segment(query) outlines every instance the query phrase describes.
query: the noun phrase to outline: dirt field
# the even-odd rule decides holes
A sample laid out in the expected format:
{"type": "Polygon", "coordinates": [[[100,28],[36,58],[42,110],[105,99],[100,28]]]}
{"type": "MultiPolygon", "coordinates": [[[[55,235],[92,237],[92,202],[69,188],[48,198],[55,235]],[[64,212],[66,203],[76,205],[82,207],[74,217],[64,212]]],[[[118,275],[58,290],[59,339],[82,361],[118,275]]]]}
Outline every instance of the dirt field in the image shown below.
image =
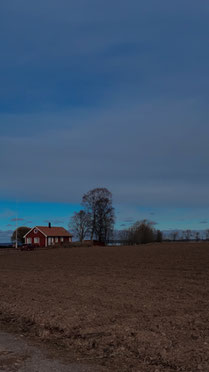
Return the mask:
{"type": "Polygon", "coordinates": [[[209,372],[209,243],[163,243],[132,247],[101,247],[62,249],[27,252],[0,252],[0,318],[3,323],[7,322],[11,328],[18,326],[20,331],[39,336],[42,340],[49,340],[67,350],[72,361],[80,360],[90,363],[105,366],[111,371],[166,372],[178,371],[209,372]]]}

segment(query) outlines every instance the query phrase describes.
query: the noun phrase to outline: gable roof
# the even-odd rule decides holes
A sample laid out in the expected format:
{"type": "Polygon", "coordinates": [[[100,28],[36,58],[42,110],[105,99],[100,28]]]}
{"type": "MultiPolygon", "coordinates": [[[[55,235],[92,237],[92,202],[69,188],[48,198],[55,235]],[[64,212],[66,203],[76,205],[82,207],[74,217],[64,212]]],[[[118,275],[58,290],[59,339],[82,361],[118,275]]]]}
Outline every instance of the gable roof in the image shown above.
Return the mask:
{"type": "Polygon", "coordinates": [[[72,233],[71,235],[65,228],[61,227],[56,227],[40,226],[36,226],[32,228],[24,235],[24,238],[34,229],[36,228],[37,229],[47,237],[72,237],[72,233]]]}
{"type": "Polygon", "coordinates": [[[56,227],[40,226],[36,226],[44,235],[52,237],[70,237],[72,236],[65,228],[61,227],[56,227]]]}

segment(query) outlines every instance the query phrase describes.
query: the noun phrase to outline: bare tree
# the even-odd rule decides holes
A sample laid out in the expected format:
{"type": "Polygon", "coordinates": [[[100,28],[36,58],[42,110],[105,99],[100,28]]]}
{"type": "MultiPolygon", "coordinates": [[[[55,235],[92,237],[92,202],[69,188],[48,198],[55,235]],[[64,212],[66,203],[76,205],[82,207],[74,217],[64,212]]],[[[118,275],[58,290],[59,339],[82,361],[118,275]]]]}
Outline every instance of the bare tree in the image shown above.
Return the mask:
{"type": "Polygon", "coordinates": [[[178,231],[173,231],[171,234],[171,239],[174,241],[176,241],[178,237],[179,234],[178,231]]]}
{"type": "Polygon", "coordinates": [[[185,237],[188,242],[191,238],[191,232],[192,234],[191,230],[187,229],[185,232],[185,237]]]}
{"type": "Polygon", "coordinates": [[[206,240],[209,240],[209,229],[207,229],[206,231],[205,229],[205,234],[206,240]]]}
{"type": "Polygon", "coordinates": [[[90,216],[89,214],[82,210],[78,211],[80,212],[75,212],[73,216],[72,216],[70,220],[69,227],[77,238],[78,238],[80,242],[82,242],[90,231],[90,220],[91,222],[90,216]]]}
{"type": "Polygon", "coordinates": [[[24,242],[24,236],[29,230],[30,232],[30,228],[25,226],[22,226],[17,228],[17,235],[16,233],[16,229],[13,233],[11,237],[11,241],[14,242],[16,241],[16,235],[17,237],[17,242],[21,244],[25,243],[24,242]]]}
{"type": "Polygon", "coordinates": [[[112,205],[112,195],[110,191],[105,188],[97,188],[92,190],[91,190],[83,196],[82,201],[82,205],[84,206],[85,210],[90,216],[90,233],[91,241],[94,237],[101,242],[106,242],[110,236],[113,230],[114,222],[115,220],[114,209],[112,205]]]}
{"type": "Polygon", "coordinates": [[[141,220],[143,221],[137,221],[133,226],[129,228],[129,244],[145,244],[154,241],[156,235],[154,227],[153,228],[154,222],[146,220],[141,220]]]}
{"type": "Polygon", "coordinates": [[[196,232],[195,237],[196,241],[199,241],[200,239],[200,233],[198,232],[196,232]]]}
{"type": "Polygon", "coordinates": [[[159,230],[157,230],[156,235],[156,241],[158,242],[162,242],[163,238],[163,235],[161,231],[159,230]]]}
{"type": "Polygon", "coordinates": [[[125,230],[120,230],[118,236],[119,240],[124,244],[129,244],[130,242],[130,234],[129,229],[123,229],[125,230]]]}
{"type": "Polygon", "coordinates": [[[182,230],[182,239],[184,240],[188,239],[187,238],[186,230],[182,230]]]}

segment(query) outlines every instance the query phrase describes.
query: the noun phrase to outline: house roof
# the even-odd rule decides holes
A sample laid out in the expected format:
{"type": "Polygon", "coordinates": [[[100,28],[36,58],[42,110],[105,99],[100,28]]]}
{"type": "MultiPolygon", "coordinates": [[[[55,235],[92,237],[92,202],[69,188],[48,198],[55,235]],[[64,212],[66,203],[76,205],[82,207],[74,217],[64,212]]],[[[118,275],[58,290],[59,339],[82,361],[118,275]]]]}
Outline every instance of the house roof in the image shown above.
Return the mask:
{"type": "Polygon", "coordinates": [[[70,237],[72,236],[65,228],[61,227],[56,227],[40,226],[36,226],[41,232],[47,236],[54,237],[70,237]]]}

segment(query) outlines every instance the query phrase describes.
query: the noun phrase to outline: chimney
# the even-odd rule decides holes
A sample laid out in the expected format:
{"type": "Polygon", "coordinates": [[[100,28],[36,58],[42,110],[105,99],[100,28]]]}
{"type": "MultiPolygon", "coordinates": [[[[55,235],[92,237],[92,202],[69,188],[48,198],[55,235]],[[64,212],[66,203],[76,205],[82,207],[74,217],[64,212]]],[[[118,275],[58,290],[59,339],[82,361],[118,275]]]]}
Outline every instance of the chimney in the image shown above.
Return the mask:
{"type": "Polygon", "coordinates": [[[51,223],[49,221],[48,227],[51,228],[51,223]]]}

